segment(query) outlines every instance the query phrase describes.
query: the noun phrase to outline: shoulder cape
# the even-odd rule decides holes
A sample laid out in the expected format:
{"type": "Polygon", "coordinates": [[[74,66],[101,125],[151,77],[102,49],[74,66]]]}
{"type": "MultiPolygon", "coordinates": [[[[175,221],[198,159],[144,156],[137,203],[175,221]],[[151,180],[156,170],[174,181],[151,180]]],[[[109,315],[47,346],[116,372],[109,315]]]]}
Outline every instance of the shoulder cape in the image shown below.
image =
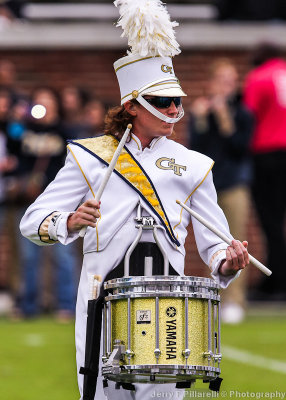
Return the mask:
{"type": "MultiPolygon", "coordinates": [[[[133,188],[150,207],[160,220],[172,242],[178,246],[180,246],[180,244],[175,236],[161,201],[150,178],[139,163],[128,150],[126,147],[124,147],[117,161],[114,172],[126,182],[129,186],[133,188]]],[[[69,141],[68,143],[73,144],[80,147],[95,157],[103,163],[108,166],[118,145],[118,140],[110,134],[98,137],[69,141]]]]}

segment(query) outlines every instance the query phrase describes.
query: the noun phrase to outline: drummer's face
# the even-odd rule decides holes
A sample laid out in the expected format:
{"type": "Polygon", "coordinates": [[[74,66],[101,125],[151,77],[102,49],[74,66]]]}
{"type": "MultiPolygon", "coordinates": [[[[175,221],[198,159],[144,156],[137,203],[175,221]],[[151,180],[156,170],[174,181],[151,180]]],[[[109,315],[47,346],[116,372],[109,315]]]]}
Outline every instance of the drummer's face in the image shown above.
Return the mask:
{"type": "MultiPolygon", "coordinates": [[[[170,136],[173,131],[174,124],[167,123],[161,120],[152,114],[142,106],[138,103],[133,103],[129,101],[124,104],[126,109],[131,115],[135,117],[132,123],[133,126],[132,131],[141,141],[144,148],[149,145],[153,138],[161,136],[170,136]]],[[[174,118],[178,115],[178,111],[173,101],[170,106],[170,107],[162,109],[163,108],[157,109],[162,113],[169,117],[174,118]]]]}

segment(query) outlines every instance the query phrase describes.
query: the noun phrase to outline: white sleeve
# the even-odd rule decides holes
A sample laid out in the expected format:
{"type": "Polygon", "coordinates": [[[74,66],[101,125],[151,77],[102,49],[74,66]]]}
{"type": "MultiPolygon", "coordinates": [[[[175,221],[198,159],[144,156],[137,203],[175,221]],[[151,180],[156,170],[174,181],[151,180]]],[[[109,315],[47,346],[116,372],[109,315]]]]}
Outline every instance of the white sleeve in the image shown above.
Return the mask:
{"type": "Polygon", "coordinates": [[[53,244],[58,241],[64,244],[67,244],[73,241],[78,237],[78,233],[68,234],[67,227],[67,219],[70,214],[76,210],[89,190],[89,188],[72,154],[69,151],[64,167],[58,173],[54,180],[50,183],[44,191],[27,210],[20,223],[20,229],[22,234],[33,242],[39,245],[46,245],[53,244]]]}
{"type": "MultiPolygon", "coordinates": [[[[197,248],[202,259],[210,268],[212,276],[216,282],[220,284],[221,288],[226,288],[232,280],[239,276],[240,272],[233,276],[223,276],[217,272],[220,264],[226,257],[226,249],[228,245],[212,232],[193,217],[192,218],[192,222],[197,248]]],[[[232,239],[229,229],[227,221],[223,212],[217,203],[217,196],[212,177],[212,172],[210,171],[201,184],[191,197],[190,202],[190,207],[208,221],[212,224],[216,226],[219,230],[232,239]]]]}

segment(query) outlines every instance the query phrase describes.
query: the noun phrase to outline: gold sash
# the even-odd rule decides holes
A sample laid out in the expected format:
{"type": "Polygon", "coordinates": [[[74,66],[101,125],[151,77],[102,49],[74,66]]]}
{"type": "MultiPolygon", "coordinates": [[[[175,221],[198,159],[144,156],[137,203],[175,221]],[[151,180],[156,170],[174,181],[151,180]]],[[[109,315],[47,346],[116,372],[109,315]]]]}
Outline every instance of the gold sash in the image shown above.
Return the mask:
{"type": "MultiPolygon", "coordinates": [[[[124,146],[118,159],[114,171],[121,177],[132,187],[137,191],[159,217],[171,239],[178,247],[180,245],[175,236],[172,229],[167,216],[153,184],[138,162],[128,151],[124,146]]],[[[114,153],[118,145],[118,140],[110,135],[106,135],[98,137],[76,140],[68,142],[77,145],[96,157],[107,165],[111,162],[114,153]]]]}

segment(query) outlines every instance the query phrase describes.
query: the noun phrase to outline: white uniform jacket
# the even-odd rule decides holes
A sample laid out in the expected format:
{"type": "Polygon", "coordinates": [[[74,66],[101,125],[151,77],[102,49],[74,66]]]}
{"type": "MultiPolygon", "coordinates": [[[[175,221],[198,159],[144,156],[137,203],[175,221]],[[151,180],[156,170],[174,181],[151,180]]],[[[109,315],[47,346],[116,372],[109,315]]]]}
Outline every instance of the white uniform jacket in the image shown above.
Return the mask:
{"type": "MultiPolygon", "coordinates": [[[[166,228],[159,231],[160,239],[168,254],[172,265],[181,276],[184,272],[184,246],[190,215],[176,203],[177,198],[191,207],[229,236],[228,224],[221,209],[217,205],[217,199],[211,172],[213,161],[202,154],[189,150],[183,146],[165,137],[155,138],[149,147],[142,150],[140,140],[133,134],[131,141],[125,145],[123,159],[119,160],[101,198],[100,217],[95,228],[88,228],[84,240],[83,253],[108,251],[108,245],[114,236],[131,217],[139,201],[148,214],[154,217],[157,222],[166,228]]],[[[21,222],[20,228],[23,235],[39,245],[54,244],[57,240],[66,245],[76,239],[79,234],[68,234],[66,221],[68,216],[85,200],[94,196],[106,171],[105,157],[110,160],[116,147],[117,141],[109,135],[96,138],[79,140],[69,144],[65,166],[61,169],[55,179],[28,209],[21,222]]],[[[211,269],[214,278],[225,288],[231,279],[220,277],[217,273],[218,266],[225,255],[226,244],[196,220],[192,219],[197,248],[203,260],[211,269]]],[[[136,231],[134,227],[134,233],[124,239],[129,243],[133,241],[136,231]]],[[[105,276],[110,271],[102,271],[105,276]]],[[[115,266],[110,265],[110,270],[115,266]]]]}
{"type": "MultiPolygon", "coordinates": [[[[99,277],[98,281],[103,281],[108,273],[120,263],[130,245],[137,235],[134,219],[138,203],[142,205],[144,215],[151,215],[164,229],[158,229],[158,237],[173,267],[180,275],[184,275],[184,263],[185,253],[184,246],[190,215],[176,203],[177,199],[183,201],[229,236],[228,224],[216,201],[216,192],[213,184],[211,171],[213,164],[212,160],[177,143],[164,137],[154,139],[149,147],[142,151],[141,144],[137,137],[133,135],[131,141],[127,143],[118,160],[115,171],[111,175],[101,198],[100,217],[95,228],[88,228],[84,240],[84,256],[77,301],[75,334],[76,344],[77,370],[84,366],[86,333],[87,305],[91,295],[90,287],[94,282],[94,276],[99,277]]],[[[97,138],[80,140],[69,144],[65,166],[60,170],[55,179],[28,209],[23,218],[20,226],[22,234],[39,245],[48,245],[59,241],[65,245],[76,239],[78,234],[67,234],[67,217],[85,200],[94,196],[106,171],[106,166],[111,159],[118,142],[109,135],[97,138]]],[[[225,258],[226,245],[215,235],[193,218],[193,227],[198,250],[204,262],[210,266],[213,278],[225,288],[234,277],[221,277],[217,271],[221,261],[225,258]]],[[[102,400],[106,397],[110,400],[150,399],[154,397],[154,391],[159,390],[161,385],[136,385],[136,397],[128,391],[115,390],[111,383],[103,393],[102,378],[99,376],[95,400],[102,400]]],[[[142,241],[154,241],[151,231],[143,231],[142,241]]],[[[83,375],[78,373],[78,382],[82,400],[83,386],[83,375]]],[[[168,390],[175,390],[171,384],[168,390]]]]}

